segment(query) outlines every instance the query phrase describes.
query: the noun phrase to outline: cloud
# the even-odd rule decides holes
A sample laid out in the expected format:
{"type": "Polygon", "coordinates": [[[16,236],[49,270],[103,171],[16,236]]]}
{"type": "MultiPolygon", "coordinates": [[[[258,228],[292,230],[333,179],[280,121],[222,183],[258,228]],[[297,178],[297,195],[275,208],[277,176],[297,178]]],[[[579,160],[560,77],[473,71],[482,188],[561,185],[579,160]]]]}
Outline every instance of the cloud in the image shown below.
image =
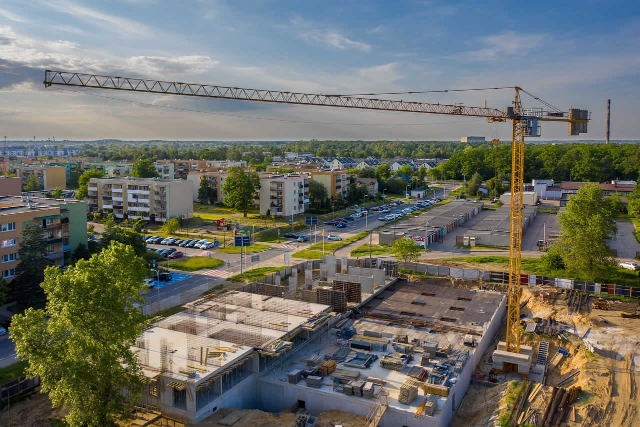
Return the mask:
{"type": "Polygon", "coordinates": [[[56,0],[42,3],[61,13],[67,14],[97,27],[107,30],[112,34],[121,34],[138,37],[151,37],[154,32],[151,28],[137,21],[108,14],[64,0],[56,0]]]}
{"type": "Polygon", "coordinates": [[[455,57],[464,61],[476,62],[477,61],[492,61],[500,58],[504,56],[511,56],[518,55],[537,48],[541,46],[551,38],[545,34],[519,34],[511,31],[507,31],[499,34],[482,37],[480,40],[485,47],[477,50],[465,52],[455,57]]]}
{"type": "Polygon", "coordinates": [[[369,34],[375,34],[382,33],[385,29],[386,28],[382,25],[378,25],[378,26],[366,32],[369,34]]]}
{"type": "Polygon", "coordinates": [[[86,35],[87,33],[83,30],[82,29],[70,26],[63,25],[60,25],[51,27],[55,30],[61,31],[77,35],[86,35]]]}
{"type": "Polygon", "coordinates": [[[60,40],[56,40],[58,41],[48,42],[47,41],[46,46],[56,51],[65,51],[78,48],[79,44],[70,41],[60,40]]]}
{"type": "Polygon", "coordinates": [[[127,67],[138,72],[140,72],[144,75],[149,75],[165,73],[176,74],[196,74],[201,73],[218,66],[219,61],[213,60],[207,56],[185,56],[177,57],[141,56],[127,58],[124,63],[127,67]]]}
{"type": "Polygon", "coordinates": [[[323,44],[327,44],[336,48],[341,49],[353,48],[358,49],[364,52],[371,52],[371,46],[366,43],[353,40],[346,37],[339,32],[335,31],[319,32],[321,31],[311,31],[300,34],[301,38],[305,40],[317,42],[323,44]]]}
{"type": "Polygon", "coordinates": [[[9,20],[17,22],[22,23],[26,22],[26,20],[15,14],[5,9],[1,8],[0,9],[0,17],[3,17],[9,20]]]}

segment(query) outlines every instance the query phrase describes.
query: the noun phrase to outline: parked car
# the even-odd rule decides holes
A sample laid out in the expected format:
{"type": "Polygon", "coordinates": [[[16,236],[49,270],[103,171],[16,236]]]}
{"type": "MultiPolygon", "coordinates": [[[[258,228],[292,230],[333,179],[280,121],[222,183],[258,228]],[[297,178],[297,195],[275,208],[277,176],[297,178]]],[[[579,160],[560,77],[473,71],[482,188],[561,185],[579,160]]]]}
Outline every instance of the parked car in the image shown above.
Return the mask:
{"type": "Polygon", "coordinates": [[[335,221],[339,223],[346,223],[346,220],[342,218],[336,218],[335,221]]]}
{"type": "Polygon", "coordinates": [[[193,241],[193,239],[189,239],[184,241],[179,244],[180,247],[187,247],[187,245],[193,241]]]}
{"type": "Polygon", "coordinates": [[[144,279],[144,283],[150,288],[153,288],[155,285],[155,280],[151,278],[146,278],[148,279],[144,279]]]}
{"type": "Polygon", "coordinates": [[[381,221],[388,221],[387,216],[382,216],[380,217],[376,218],[381,221]]]}
{"type": "Polygon", "coordinates": [[[307,235],[300,235],[296,240],[299,242],[305,242],[309,241],[309,236],[307,235]]]}
{"type": "Polygon", "coordinates": [[[168,252],[166,253],[171,254],[177,251],[178,250],[174,248],[170,248],[165,250],[168,252]]]}
{"type": "Polygon", "coordinates": [[[0,336],[6,335],[7,333],[7,329],[3,328],[5,327],[0,327],[0,336]]]}
{"type": "Polygon", "coordinates": [[[184,246],[190,248],[196,247],[195,246],[198,242],[199,241],[194,239],[193,241],[192,241],[186,245],[184,246]]]}
{"type": "Polygon", "coordinates": [[[179,251],[178,251],[171,253],[168,257],[171,259],[181,258],[184,255],[183,252],[179,251]]]}
{"type": "Polygon", "coordinates": [[[326,222],[325,221],[325,225],[336,225],[337,223],[338,222],[334,220],[330,220],[326,222]]]}
{"type": "Polygon", "coordinates": [[[164,257],[166,257],[170,254],[169,253],[167,249],[162,249],[157,251],[159,252],[158,253],[164,257]]]}
{"type": "Polygon", "coordinates": [[[619,263],[619,266],[623,268],[635,271],[639,269],[640,269],[640,265],[638,263],[632,262],[623,262],[619,263]]]}
{"type": "Polygon", "coordinates": [[[290,238],[297,239],[298,237],[299,236],[295,233],[291,232],[288,232],[283,235],[286,238],[290,238]]]}
{"type": "Polygon", "coordinates": [[[327,236],[327,239],[331,241],[342,241],[343,239],[343,238],[337,235],[335,235],[331,234],[327,236]]]}
{"type": "Polygon", "coordinates": [[[180,239],[176,239],[174,240],[168,245],[173,246],[177,246],[184,241],[180,239]]]}
{"type": "Polygon", "coordinates": [[[171,281],[172,279],[172,275],[173,274],[164,272],[159,274],[159,280],[162,281],[171,281]]]}
{"type": "Polygon", "coordinates": [[[382,211],[382,213],[389,213],[392,211],[388,208],[384,208],[382,211]]]}
{"type": "Polygon", "coordinates": [[[201,245],[200,249],[206,250],[211,249],[215,247],[214,243],[210,242],[204,243],[206,244],[201,245]]]}
{"type": "Polygon", "coordinates": [[[209,241],[207,239],[203,239],[199,241],[194,245],[194,248],[202,248],[200,247],[209,241]]]}
{"type": "Polygon", "coordinates": [[[346,228],[347,224],[345,222],[341,222],[337,224],[336,227],[339,228],[346,228]]]}
{"type": "Polygon", "coordinates": [[[145,239],[145,241],[149,242],[150,241],[158,239],[161,236],[147,236],[145,239]]]}
{"type": "Polygon", "coordinates": [[[170,238],[167,238],[163,239],[160,243],[160,244],[165,245],[167,245],[174,239],[170,238]]]}
{"type": "Polygon", "coordinates": [[[348,221],[353,221],[354,219],[355,218],[351,215],[347,216],[344,219],[348,221]]]}

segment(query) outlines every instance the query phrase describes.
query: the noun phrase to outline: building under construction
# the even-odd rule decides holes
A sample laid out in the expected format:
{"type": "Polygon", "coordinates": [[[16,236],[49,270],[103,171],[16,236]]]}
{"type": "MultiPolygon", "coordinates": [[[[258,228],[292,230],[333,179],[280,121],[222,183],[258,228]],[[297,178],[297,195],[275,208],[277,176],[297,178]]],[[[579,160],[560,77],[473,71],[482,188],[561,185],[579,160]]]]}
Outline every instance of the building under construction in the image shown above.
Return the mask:
{"type": "Polygon", "coordinates": [[[418,284],[397,278],[397,264],[391,261],[339,259],[328,257],[322,260],[299,264],[256,283],[246,285],[224,295],[206,297],[185,305],[182,312],[156,321],[136,343],[136,350],[149,382],[143,393],[143,403],[157,409],[167,417],[196,423],[221,408],[242,408],[278,412],[296,405],[312,413],[339,410],[367,416],[379,426],[447,426],[466,392],[478,361],[498,331],[505,308],[506,297],[500,293],[452,288],[444,279],[428,279],[418,284]]]}

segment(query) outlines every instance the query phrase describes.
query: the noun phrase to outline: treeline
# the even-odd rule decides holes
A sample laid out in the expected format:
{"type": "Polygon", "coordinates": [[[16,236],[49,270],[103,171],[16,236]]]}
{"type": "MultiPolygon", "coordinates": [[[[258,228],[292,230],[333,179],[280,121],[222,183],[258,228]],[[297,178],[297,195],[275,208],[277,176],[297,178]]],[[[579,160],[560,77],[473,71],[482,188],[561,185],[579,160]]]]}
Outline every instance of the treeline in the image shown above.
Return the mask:
{"type": "MultiPolygon", "coordinates": [[[[612,144],[571,143],[567,144],[527,144],[525,150],[524,182],[529,182],[533,179],[553,179],[557,181],[572,181],[602,182],[615,179],[630,180],[638,180],[640,164],[640,144],[612,144]]],[[[496,157],[494,162],[494,149],[489,143],[475,148],[470,146],[452,155],[449,160],[429,172],[433,178],[462,179],[465,175],[467,179],[477,172],[486,180],[494,177],[494,166],[496,166],[498,177],[509,178],[511,169],[511,146],[509,142],[498,145],[496,157]]]]}

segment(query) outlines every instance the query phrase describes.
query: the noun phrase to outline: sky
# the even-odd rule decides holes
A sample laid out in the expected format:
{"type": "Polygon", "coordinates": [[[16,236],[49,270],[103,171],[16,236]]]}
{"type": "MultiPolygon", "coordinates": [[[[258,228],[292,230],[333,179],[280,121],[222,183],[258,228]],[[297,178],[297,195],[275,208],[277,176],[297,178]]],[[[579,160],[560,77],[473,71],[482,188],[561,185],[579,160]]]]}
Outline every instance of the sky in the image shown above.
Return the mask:
{"type": "MultiPolygon", "coordinates": [[[[181,1],[145,0],[82,1],[78,0],[1,0],[0,5],[0,134],[11,140],[56,138],[61,139],[273,140],[346,139],[379,140],[458,140],[462,136],[474,135],[511,140],[511,124],[489,124],[484,119],[394,112],[356,110],[69,88],[43,87],[44,69],[48,69],[218,85],[327,94],[379,93],[507,86],[519,86],[564,111],[571,107],[591,110],[590,130],[579,139],[605,139],[606,99],[611,98],[611,139],[640,139],[640,121],[637,117],[640,88],[640,2],[605,0],[515,2],[493,1],[367,1],[185,0],[181,1]]],[[[484,106],[503,109],[513,101],[513,89],[493,91],[384,95],[379,98],[484,106]]],[[[568,139],[566,123],[543,123],[541,139],[568,139]]],[[[523,96],[523,107],[543,107],[534,98],[523,96]]]]}

